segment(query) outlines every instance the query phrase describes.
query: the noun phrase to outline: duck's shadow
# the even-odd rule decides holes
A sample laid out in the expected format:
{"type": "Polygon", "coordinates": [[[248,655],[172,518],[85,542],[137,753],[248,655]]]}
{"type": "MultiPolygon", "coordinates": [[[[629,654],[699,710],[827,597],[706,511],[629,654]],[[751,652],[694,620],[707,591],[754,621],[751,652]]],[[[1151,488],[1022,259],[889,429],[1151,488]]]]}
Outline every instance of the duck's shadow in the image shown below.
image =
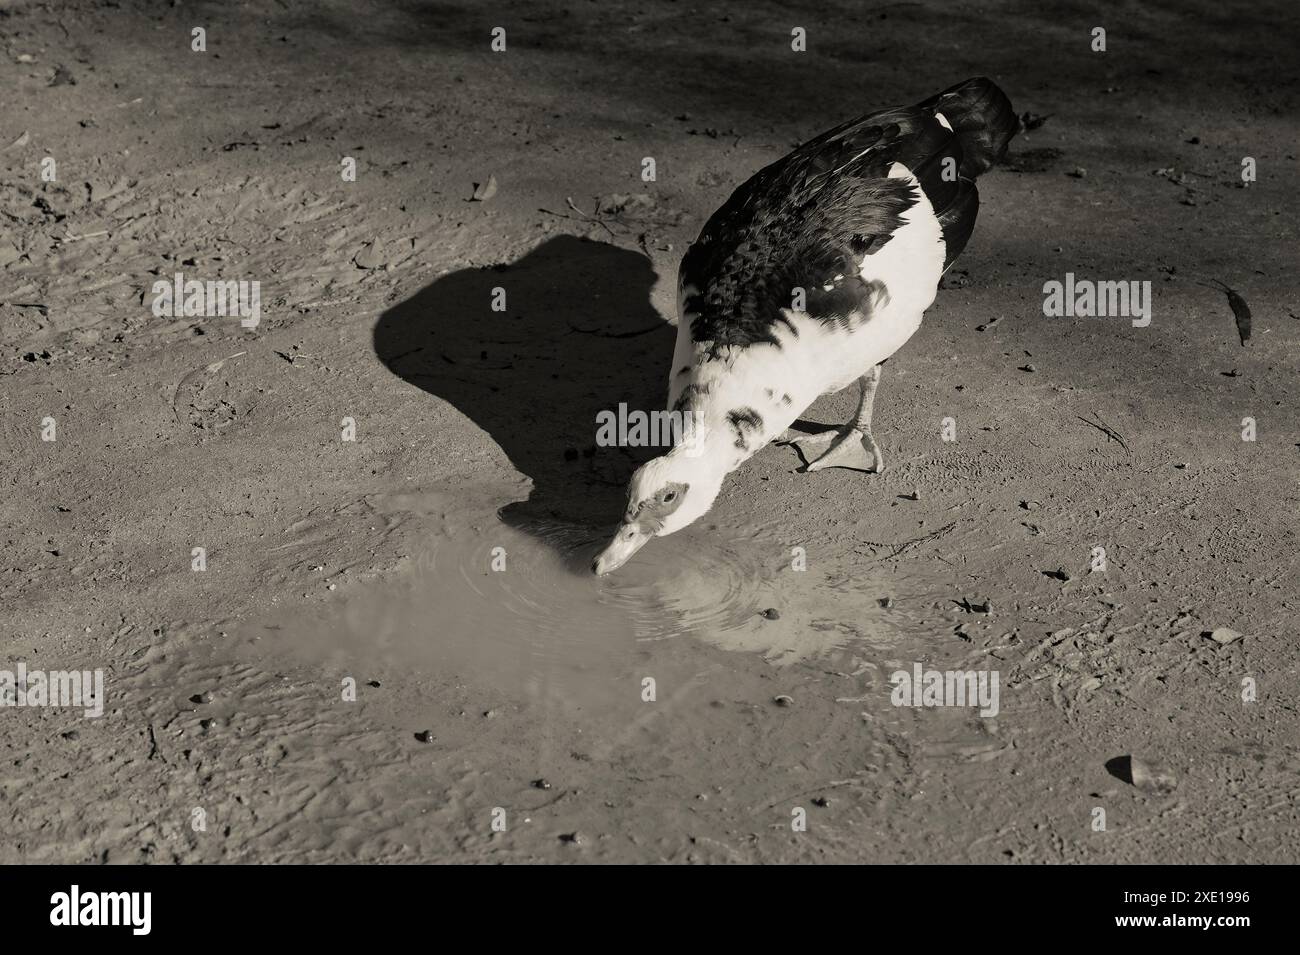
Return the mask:
{"type": "Polygon", "coordinates": [[[527,500],[506,505],[499,513],[507,523],[530,532],[557,521],[601,528],[616,521],[625,504],[627,480],[637,464],[658,452],[596,445],[597,413],[617,410],[620,402],[646,411],[662,408],[675,331],[650,305],[655,273],[646,256],[610,245],[567,236],[551,239],[514,263],[460,271],[444,276],[381,315],[372,334],[376,355],[393,373],[455,407],[487,433],[534,486],[527,500]]]}

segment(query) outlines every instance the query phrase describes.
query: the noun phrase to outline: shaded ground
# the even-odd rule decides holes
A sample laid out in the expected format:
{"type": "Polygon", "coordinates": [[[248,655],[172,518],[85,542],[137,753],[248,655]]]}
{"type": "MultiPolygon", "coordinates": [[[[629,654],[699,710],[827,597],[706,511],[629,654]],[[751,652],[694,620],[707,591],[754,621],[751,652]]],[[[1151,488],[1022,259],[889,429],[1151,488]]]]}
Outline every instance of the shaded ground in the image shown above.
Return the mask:
{"type": "MultiPolygon", "coordinates": [[[[1087,4],[817,4],[792,13],[775,4],[535,3],[526,16],[459,4],[30,4],[0,2],[0,440],[7,464],[0,504],[0,665],[103,667],[108,713],[93,722],[61,709],[0,709],[0,861],[513,860],[1292,862],[1297,859],[1296,604],[1298,473],[1297,102],[1291,5],[1126,4],[1101,17],[1087,4]],[[526,530],[545,517],[601,523],[616,515],[629,455],[591,447],[594,410],[651,402],[664,376],[676,261],[707,215],[750,173],[808,136],[867,108],[916,100],[974,73],[993,76],[1019,108],[1051,118],[1016,141],[1011,165],[981,180],[981,222],[918,335],[889,363],[876,409],[888,473],[799,475],[790,449],[770,447],[728,482],[710,520],[671,546],[706,559],[737,537],[765,570],[757,608],[780,606],[781,620],[625,648],[629,673],[653,669],[662,690],[653,710],[584,711],[506,691],[470,669],[452,672],[386,655],[315,665],[243,639],[271,620],[327,620],[376,590],[419,579],[431,544],[487,540],[497,519],[526,530]],[[1000,670],[1004,686],[999,718],[889,706],[888,672],[911,663],[1000,670]],[[262,321],[155,318],[149,288],[175,272],[262,281],[262,321]],[[1154,283],[1154,323],[1042,317],[1042,284],[1065,275],[1154,283]],[[1180,779],[1174,794],[1147,795],[1105,767],[1131,753],[1169,765],[1180,779]],[[1196,283],[1214,277],[1240,290],[1255,311],[1254,337],[1241,348],[1223,295],[1196,283]],[[496,277],[512,296],[507,327],[483,310],[496,277]],[[811,586],[781,575],[791,546],[807,548],[811,586]],[[493,837],[491,807],[531,820],[493,837]],[[339,702],[342,676],[359,679],[359,703],[339,702]],[[1246,635],[1225,646],[1202,635],[1222,625],[1246,635]],[[790,832],[791,806],[808,808],[808,832],[790,832]],[[789,51],[791,27],[808,29],[808,53],[789,51]],[[500,187],[485,203],[468,200],[490,174],[500,187]],[[1108,53],[1088,50],[1092,27],[1108,29],[1108,53]],[[1259,181],[1241,188],[1241,160],[1256,159],[1259,181]],[[640,182],[642,157],[656,157],[658,182],[640,182]],[[508,29],[507,53],[488,50],[496,25],[508,29]],[[192,27],[206,27],[207,53],[190,52],[192,27]],[[339,178],[342,156],[358,159],[357,181],[339,178]],[[193,547],[207,547],[208,571],[191,571],[193,547]],[[939,440],[942,418],[956,418],[958,441],[939,440]],[[992,601],[992,615],[965,612],[959,601],[992,601]],[[1106,548],[1107,570],[1088,573],[1094,547],[1106,548]],[[344,417],[356,420],[358,441],[339,441],[344,417]],[[56,160],[57,182],[41,182],[42,158],[56,160]],[[1241,441],[1242,418],[1257,420],[1257,441],[1241,441]]],[[[807,417],[843,421],[853,395],[822,399],[807,417]]]]}

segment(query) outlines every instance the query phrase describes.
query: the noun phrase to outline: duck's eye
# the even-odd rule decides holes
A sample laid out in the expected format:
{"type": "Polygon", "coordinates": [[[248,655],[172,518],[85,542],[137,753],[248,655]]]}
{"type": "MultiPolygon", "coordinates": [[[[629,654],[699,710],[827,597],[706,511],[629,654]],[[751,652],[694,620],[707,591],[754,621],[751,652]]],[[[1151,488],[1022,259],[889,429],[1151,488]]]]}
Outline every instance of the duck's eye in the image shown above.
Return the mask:
{"type": "Polygon", "coordinates": [[[670,491],[665,494],[663,501],[666,503],[671,503],[677,497],[677,492],[673,491],[670,491]]]}

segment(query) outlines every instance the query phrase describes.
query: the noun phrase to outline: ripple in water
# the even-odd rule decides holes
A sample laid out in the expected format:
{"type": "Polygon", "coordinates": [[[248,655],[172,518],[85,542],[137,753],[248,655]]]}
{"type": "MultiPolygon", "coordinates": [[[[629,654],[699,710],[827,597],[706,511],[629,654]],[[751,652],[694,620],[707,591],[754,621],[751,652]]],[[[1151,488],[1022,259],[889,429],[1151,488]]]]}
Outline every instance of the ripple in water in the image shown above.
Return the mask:
{"type": "Polygon", "coordinates": [[[602,600],[621,609],[631,621],[638,639],[657,640],[689,634],[704,636],[737,628],[752,621],[758,610],[763,584],[775,575],[775,563],[781,552],[775,541],[759,530],[743,536],[715,529],[703,532],[692,530],[651,542],[618,572],[600,581],[602,600]]]}
{"type": "MultiPolygon", "coordinates": [[[[624,699],[635,665],[656,642],[689,634],[726,649],[762,652],[775,661],[810,656],[864,636],[861,620],[847,626],[834,618],[834,607],[844,601],[844,583],[834,584],[817,573],[792,573],[788,548],[769,529],[697,527],[649,543],[620,570],[602,579],[589,572],[591,559],[613,531],[559,523],[536,524],[519,530],[491,518],[476,526],[442,527],[402,577],[332,604],[313,618],[295,612],[268,629],[278,643],[354,665],[359,661],[448,672],[533,696],[562,696],[588,705],[613,693],[624,699]],[[765,620],[758,612],[768,607],[780,608],[780,621],[765,620]]],[[[874,603],[864,596],[856,606],[874,603]]]]}

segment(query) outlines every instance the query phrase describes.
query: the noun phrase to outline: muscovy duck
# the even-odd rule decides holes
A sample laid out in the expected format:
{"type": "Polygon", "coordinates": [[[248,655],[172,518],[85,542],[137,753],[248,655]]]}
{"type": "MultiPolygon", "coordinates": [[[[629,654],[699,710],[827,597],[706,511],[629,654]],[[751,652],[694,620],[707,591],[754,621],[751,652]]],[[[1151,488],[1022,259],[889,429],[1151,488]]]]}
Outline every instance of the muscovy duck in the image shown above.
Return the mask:
{"type": "Polygon", "coordinates": [[[884,462],[871,430],[871,415],[882,364],[914,334],[935,297],[939,280],[963,249],[972,232],[979,204],[975,180],[1001,157],[1020,126],[1007,96],[987,78],[972,78],[914,106],[878,111],[825,132],[752,176],[713,214],[682,260],[679,275],[680,318],[669,386],[669,406],[688,420],[686,439],[637,470],[630,481],[628,507],[614,540],[593,560],[593,572],[602,575],[619,568],[651,538],[677,532],[709,511],[726,475],[787,429],[816,398],[859,382],[861,400],[854,420],[841,429],[795,441],[808,460],[808,472],[835,466],[879,472],[884,462]]]}

